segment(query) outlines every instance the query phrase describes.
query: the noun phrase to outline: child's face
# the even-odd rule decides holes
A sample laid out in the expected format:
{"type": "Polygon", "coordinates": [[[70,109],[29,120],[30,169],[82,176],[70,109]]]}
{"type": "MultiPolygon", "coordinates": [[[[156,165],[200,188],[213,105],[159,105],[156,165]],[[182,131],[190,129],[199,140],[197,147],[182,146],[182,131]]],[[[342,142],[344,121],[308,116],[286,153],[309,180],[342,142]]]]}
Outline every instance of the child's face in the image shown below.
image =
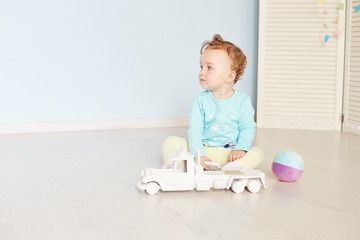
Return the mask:
{"type": "Polygon", "coordinates": [[[231,67],[232,61],[225,50],[219,49],[206,49],[202,54],[200,58],[200,67],[201,69],[199,74],[199,78],[200,84],[204,89],[211,90],[221,90],[225,88],[230,84],[234,83],[235,72],[231,71],[231,67]]]}

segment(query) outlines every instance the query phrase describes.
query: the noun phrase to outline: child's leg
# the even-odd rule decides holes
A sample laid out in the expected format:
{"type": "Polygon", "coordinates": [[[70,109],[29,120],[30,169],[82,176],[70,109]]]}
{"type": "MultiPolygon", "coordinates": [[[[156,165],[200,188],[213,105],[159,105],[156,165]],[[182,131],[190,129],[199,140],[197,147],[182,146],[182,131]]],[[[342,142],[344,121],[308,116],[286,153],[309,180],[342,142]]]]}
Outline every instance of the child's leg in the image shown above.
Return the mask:
{"type": "MultiPolygon", "coordinates": [[[[163,145],[163,155],[164,163],[167,163],[168,157],[177,153],[181,146],[187,151],[189,151],[188,147],[188,143],[187,139],[174,136],[169,136],[164,140],[163,145]]],[[[251,169],[255,169],[261,166],[263,161],[264,157],[263,151],[259,148],[253,146],[245,155],[244,157],[234,161],[242,167],[245,167],[251,169]]],[[[220,164],[223,166],[228,162],[232,149],[221,149],[214,147],[203,147],[204,152],[206,157],[207,157],[211,160],[220,164]]]]}
{"type": "Polygon", "coordinates": [[[167,163],[169,155],[170,156],[176,154],[178,150],[182,147],[187,151],[189,151],[188,147],[188,143],[187,139],[174,136],[170,136],[166,138],[163,143],[163,157],[164,163],[167,163]]]}
{"type": "Polygon", "coordinates": [[[246,155],[242,158],[234,161],[237,163],[242,167],[244,167],[250,169],[255,169],[260,167],[263,162],[264,156],[263,152],[260,148],[254,147],[253,147],[245,154],[246,155]]]}
{"type": "Polygon", "coordinates": [[[214,162],[221,164],[223,166],[228,162],[230,154],[232,151],[232,149],[222,149],[215,147],[205,147],[204,145],[203,149],[205,156],[214,162]]]}

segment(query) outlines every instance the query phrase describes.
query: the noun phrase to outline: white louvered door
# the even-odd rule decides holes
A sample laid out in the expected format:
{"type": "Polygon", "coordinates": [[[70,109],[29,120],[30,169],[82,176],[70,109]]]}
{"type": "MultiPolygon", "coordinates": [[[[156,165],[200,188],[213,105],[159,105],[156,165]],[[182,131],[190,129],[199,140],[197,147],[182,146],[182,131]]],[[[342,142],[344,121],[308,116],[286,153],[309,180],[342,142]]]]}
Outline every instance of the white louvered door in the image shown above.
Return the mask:
{"type": "Polygon", "coordinates": [[[340,118],[342,111],[343,78],[344,60],[344,34],[335,37],[337,27],[343,34],[345,29],[345,10],[339,9],[339,0],[325,0],[324,4],[317,4],[317,0],[259,0],[259,48],[258,71],[258,90],[257,123],[258,127],[341,130],[341,123],[340,118]],[[330,37],[326,44],[324,38],[327,33],[330,37]],[[327,23],[327,29],[323,27],[327,23]]]}
{"type": "Polygon", "coordinates": [[[346,49],[345,73],[344,96],[344,117],[343,130],[347,132],[352,132],[360,135],[360,11],[354,13],[354,7],[360,5],[360,1],[349,0],[348,6],[347,17],[347,27],[346,40],[347,44],[346,49]]]}

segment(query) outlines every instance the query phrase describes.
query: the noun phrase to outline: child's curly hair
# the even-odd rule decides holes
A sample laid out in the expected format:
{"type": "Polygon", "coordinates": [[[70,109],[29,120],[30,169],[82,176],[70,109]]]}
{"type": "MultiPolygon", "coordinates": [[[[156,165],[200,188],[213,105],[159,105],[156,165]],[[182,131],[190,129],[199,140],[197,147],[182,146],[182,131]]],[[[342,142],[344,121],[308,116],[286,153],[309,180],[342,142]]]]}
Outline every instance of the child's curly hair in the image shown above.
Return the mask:
{"type": "Polygon", "coordinates": [[[224,41],[222,37],[218,34],[215,34],[212,39],[212,41],[205,41],[202,45],[200,52],[201,55],[206,49],[221,49],[227,51],[228,55],[232,61],[232,63],[231,70],[236,72],[236,75],[234,80],[234,84],[238,81],[243,74],[246,67],[247,62],[245,54],[244,54],[240,48],[236,46],[232,43],[227,41],[224,41]]]}

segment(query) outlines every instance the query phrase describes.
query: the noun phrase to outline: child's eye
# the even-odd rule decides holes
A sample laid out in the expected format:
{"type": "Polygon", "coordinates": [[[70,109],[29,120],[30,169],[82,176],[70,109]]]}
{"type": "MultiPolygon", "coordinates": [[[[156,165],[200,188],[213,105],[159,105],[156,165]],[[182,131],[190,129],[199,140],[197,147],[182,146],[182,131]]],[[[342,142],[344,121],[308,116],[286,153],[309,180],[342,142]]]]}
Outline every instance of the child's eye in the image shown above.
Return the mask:
{"type": "Polygon", "coordinates": [[[200,69],[203,69],[203,66],[200,66],[200,69]]]}
{"type": "Polygon", "coordinates": [[[214,69],[210,66],[208,66],[208,70],[211,70],[214,69]]]}

